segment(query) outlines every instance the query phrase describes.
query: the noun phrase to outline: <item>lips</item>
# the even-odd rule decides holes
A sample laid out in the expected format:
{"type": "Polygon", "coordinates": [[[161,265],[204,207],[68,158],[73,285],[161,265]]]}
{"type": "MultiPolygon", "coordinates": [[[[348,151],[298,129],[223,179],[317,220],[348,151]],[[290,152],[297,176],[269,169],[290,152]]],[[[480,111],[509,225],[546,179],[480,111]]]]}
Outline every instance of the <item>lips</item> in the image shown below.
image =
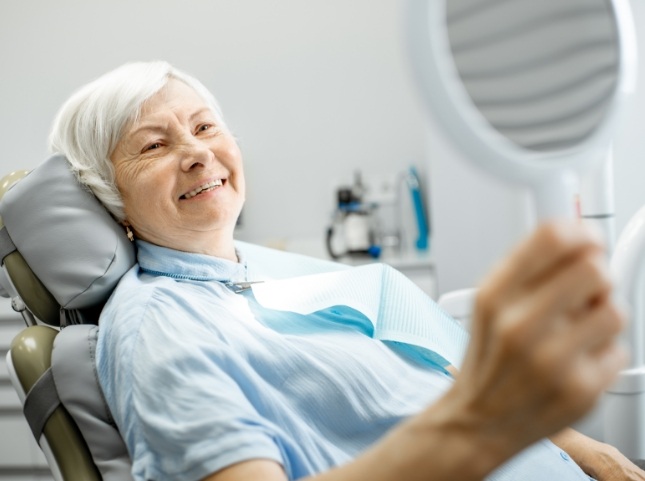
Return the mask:
{"type": "Polygon", "coordinates": [[[201,194],[207,192],[211,191],[223,185],[222,179],[217,179],[206,183],[180,196],[180,199],[189,199],[201,194]]]}

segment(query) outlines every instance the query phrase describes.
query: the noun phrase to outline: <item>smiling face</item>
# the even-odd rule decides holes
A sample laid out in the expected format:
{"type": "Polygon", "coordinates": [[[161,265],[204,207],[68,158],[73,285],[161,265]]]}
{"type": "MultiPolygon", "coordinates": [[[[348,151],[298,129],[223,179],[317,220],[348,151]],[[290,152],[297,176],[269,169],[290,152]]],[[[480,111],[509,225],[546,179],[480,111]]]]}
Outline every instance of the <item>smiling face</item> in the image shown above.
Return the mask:
{"type": "Polygon", "coordinates": [[[125,209],[126,223],[132,227],[136,236],[151,243],[184,251],[214,255],[235,260],[233,241],[233,231],[244,201],[245,185],[241,154],[235,140],[224,124],[195,91],[182,82],[173,79],[160,91],[144,103],[140,116],[123,135],[111,157],[115,169],[117,186],[122,196],[125,209]]]}

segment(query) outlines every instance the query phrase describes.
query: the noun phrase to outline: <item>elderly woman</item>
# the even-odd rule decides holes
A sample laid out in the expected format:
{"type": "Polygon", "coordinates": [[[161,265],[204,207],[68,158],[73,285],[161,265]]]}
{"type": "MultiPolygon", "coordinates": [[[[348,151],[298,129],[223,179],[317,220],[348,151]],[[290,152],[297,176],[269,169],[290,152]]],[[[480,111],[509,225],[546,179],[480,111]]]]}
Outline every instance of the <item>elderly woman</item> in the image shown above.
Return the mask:
{"type": "MultiPolygon", "coordinates": [[[[252,296],[237,294],[229,282],[245,278],[249,266],[235,246],[232,233],[246,197],[242,155],[211,94],[198,81],[163,62],[127,64],[82,88],[61,108],[52,131],[51,149],[66,156],[81,183],[89,187],[137,243],[138,264],[123,278],[101,315],[97,359],[100,384],[133,460],[135,480],[274,480],[297,479],[373,481],[386,480],[589,480],[645,479],[644,474],[614,449],[565,428],[589,410],[622,365],[624,355],[614,341],[624,321],[612,301],[600,242],[579,223],[544,225],[503,262],[482,287],[476,305],[473,336],[460,373],[453,379],[440,365],[373,338],[338,317],[339,310],[283,319],[257,307],[252,296]]],[[[429,323],[435,311],[428,309],[429,323]]]]}

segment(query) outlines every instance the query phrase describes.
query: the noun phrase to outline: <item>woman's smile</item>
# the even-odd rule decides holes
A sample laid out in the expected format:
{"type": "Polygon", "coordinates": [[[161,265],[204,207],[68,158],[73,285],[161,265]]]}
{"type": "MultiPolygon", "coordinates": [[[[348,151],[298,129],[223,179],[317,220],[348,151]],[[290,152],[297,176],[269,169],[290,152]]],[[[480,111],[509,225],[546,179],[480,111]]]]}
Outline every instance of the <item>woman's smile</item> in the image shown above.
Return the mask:
{"type": "Polygon", "coordinates": [[[180,200],[188,200],[198,196],[200,196],[208,192],[211,192],[221,187],[225,184],[226,180],[224,179],[216,179],[211,181],[204,183],[180,196],[180,200]]]}

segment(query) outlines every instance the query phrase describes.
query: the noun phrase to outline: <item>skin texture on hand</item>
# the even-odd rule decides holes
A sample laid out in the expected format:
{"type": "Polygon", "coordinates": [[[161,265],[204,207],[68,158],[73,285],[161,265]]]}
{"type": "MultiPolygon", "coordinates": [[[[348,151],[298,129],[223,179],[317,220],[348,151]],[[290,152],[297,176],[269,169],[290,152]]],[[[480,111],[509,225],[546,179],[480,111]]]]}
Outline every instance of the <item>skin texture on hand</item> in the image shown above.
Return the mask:
{"type": "Polygon", "coordinates": [[[567,452],[586,473],[598,481],[645,481],[645,472],[628,459],[613,446],[597,441],[571,429],[566,429],[551,438],[554,443],[567,452]]]}

